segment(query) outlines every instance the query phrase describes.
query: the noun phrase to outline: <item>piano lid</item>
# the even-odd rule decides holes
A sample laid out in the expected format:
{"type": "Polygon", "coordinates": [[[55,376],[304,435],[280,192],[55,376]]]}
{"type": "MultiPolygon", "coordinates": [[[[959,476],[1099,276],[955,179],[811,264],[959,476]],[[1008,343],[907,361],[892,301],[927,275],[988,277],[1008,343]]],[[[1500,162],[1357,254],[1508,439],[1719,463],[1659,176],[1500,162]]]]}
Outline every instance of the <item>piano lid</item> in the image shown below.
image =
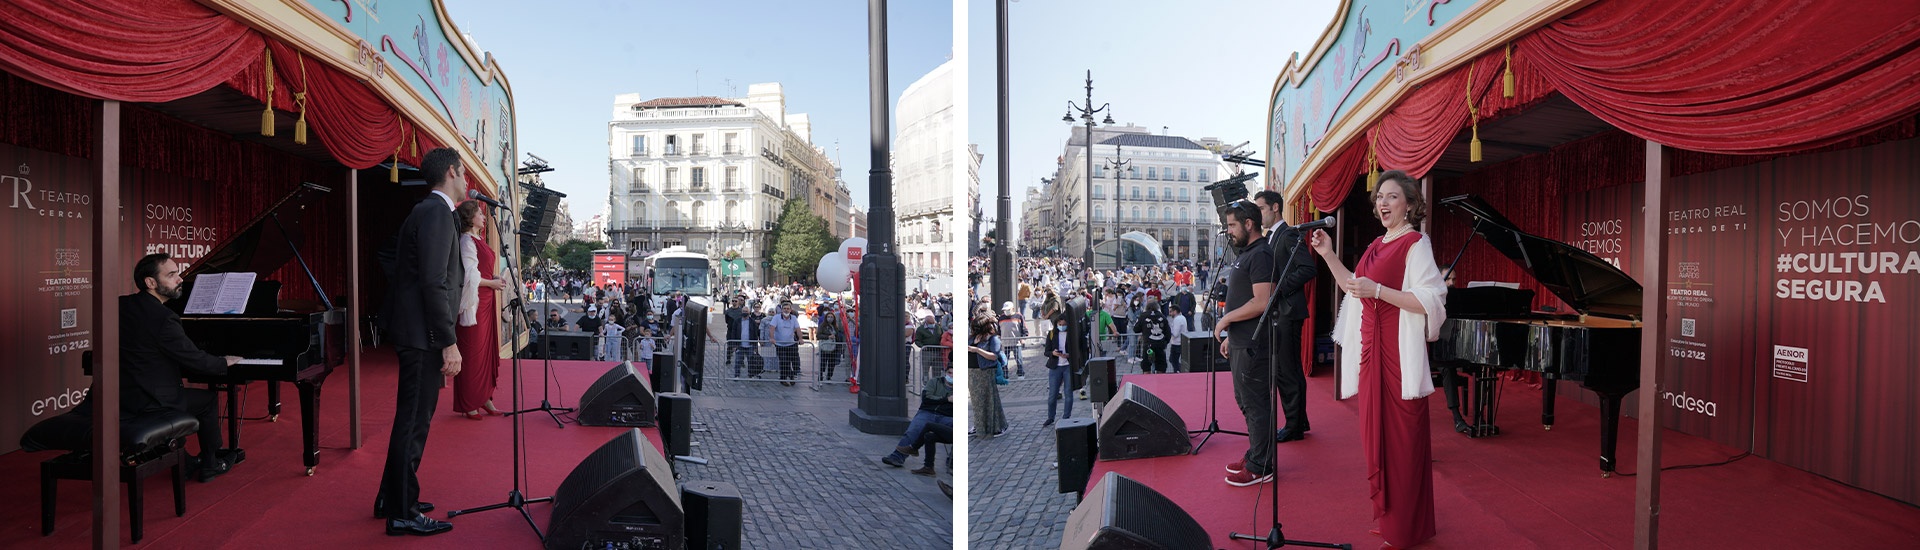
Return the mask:
{"type": "Polygon", "coordinates": [[[296,258],[317,293],[331,310],[331,304],[326,292],[319,284],[297,248],[303,241],[302,223],[305,211],[332,189],[312,183],[303,183],[232,234],[181,275],[190,281],[195,276],[206,273],[251,272],[264,278],[296,258]]]}
{"type": "Polygon", "coordinates": [[[1583,314],[1591,313],[1623,318],[1640,317],[1643,287],[1630,276],[1611,264],[1584,250],[1565,243],[1526,233],[1479,197],[1467,194],[1440,199],[1439,203],[1462,212],[1476,220],[1475,231],[1500,252],[1518,265],[1559,298],[1583,314]]]}

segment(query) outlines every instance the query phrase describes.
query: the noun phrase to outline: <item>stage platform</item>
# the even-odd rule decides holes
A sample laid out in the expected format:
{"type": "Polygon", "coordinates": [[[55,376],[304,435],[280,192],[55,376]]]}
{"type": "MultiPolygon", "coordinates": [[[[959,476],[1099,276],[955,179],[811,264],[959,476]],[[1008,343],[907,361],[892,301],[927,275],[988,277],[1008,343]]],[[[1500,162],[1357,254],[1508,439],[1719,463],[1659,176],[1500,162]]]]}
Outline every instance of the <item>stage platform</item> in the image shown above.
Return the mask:
{"type": "MultiPolygon", "coordinates": [[[[1499,436],[1472,440],[1455,432],[1442,395],[1430,395],[1438,535],[1417,549],[1622,549],[1633,548],[1635,477],[1602,478],[1598,469],[1599,409],[1560,395],[1557,405],[1554,430],[1541,430],[1539,392],[1519,382],[1505,382],[1499,436]]],[[[1239,459],[1248,447],[1245,437],[1217,434],[1195,455],[1095,463],[1093,482],[1109,470],[1137,479],[1174,500],[1206,528],[1217,548],[1254,549],[1258,543],[1229,540],[1229,531],[1265,535],[1270,524],[1270,489],[1278,487],[1284,532],[1291,539],[1354,544],[1355,548],[1376,549],[1381,541],[1366,532],[1377,525],[1371,516],[1355,401],[1335,401],[1334,376],[1324,374],[1309,379],[1309,414],[1313,429],[1305,439],[1279,445],[1276,483],[1244,488],[1224,484],[1224,466],[1239,459]]],[[[1920,508],[1755,456],[1721,466],[1663,472],[1660,539],[1663,548],[1712,549],[1855,548],[1920,548],[1920,508]]],[[[1123,376],[1169,403],[1192,430],[1205,427],[1207,373],[1123,376]]],[[[1668,430],[1663,435],[1664,462],[1668,466],[1719,462],[1740,453],[1738,449],[1668,430]]],[[[1244,419],[1233,400],[1230,373],[1219,373],[1218,409],[1222,429],[1244,431],[1244,419]]],[[[1622,472],[1635,472],[1637,421],[1622,418],[1619,452],[1622,472]]]]}
{"type": "MultiPolygon", "coordinates": [[[[186,516],[175,518],[168,476],[156,475],[146,481],[145,537],[138,548],[249,549],[337,548],[358,550],[395,549],[539,548],[540,541],[515,509],[500,509],[453,518],[454,531],[431,537],[389,537],[372,511],[393,418],[396,362],[390,350],[369,350],[363,363],[363,446],[349,449],[348,376],[344,366],[329,375],[321,395],[320,463],[314,476],[307,477],[301,462],[300,410],[291,384],[282,385],[284,405],[278,422],[245,421],[240,441],[249,458],[232,472],[204,484],[188,479],[186,516]]],[[[444,520],[448,511],[502,502],[512,488],[511,425],[505,416],[473,421],[451,412],[452,389],[443,388],[419,475],[424,499],[439,508],[428,515],[444,520]]],[[[58,454],[54,451],[31,453],[15,451],[0,457],[0,548],[79,549],[91,546],[92,485],[75,481],[61,481],[54,535],[40,536],[39,463],[58,454]]],[[[530,497],[547,497],[585,456],[626,429],[569,425],[560,430],[545,412],[526,416],[530,497]]],[[[573,406],[586,388],[614,363],[554,361],[553,400],[573,406]]],[[[542,362],[522,360],[525,394],[534,406],[540,401],[542,362]]],[[[262,383],[253,383],[243,405],[246,418],[265,415],[267,393],[262,383]]],[[[510,411],[512,372],[503,359],[495,405],[510,411]]],[[[552,505],[543,502],[527,506],[537,523],[545,530],[552,505]]],[[[642,429],[658,450],[661,443],[657,428],[642,429]]],[[[121,539],[130,540],[123,498],[121,539]]],[[[188,451],[198,454],[197,438],[189,438],[188,451]]]]}

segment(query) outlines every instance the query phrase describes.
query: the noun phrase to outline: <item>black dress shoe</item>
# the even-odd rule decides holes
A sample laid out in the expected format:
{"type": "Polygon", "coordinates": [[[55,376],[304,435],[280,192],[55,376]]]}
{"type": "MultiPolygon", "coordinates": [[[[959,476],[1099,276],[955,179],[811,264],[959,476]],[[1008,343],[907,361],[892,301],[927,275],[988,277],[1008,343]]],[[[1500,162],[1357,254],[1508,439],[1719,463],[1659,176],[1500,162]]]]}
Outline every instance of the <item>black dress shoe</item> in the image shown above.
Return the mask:
{"type": "Polygon", "coordinates": [[[1458,433],[1468,433],[1472,428],[1469,424],[1462,420],[1455,419],[1454,428],[1458,433]]]}
{"type": "Polygon", "coordinates": [[[198,473],[197,478],[199,482],[206,483],[215,478],[231,471],[232,466],[224,458],[214,458],[212,459],[203,459],[197,469],[198,473]]]}
{"type": "Polygon", "coordinates": [[[392,536],[414,535],[419,536],[430,536],[447,532],[454,528],[452,524],[422,515],[417,515],[410,519],[388,519],[385,530],[387,535],[392,536]]]}
{"type": "MultiPolygon", "coordinates": [[[[416,511],[421,514],[432,512],[436,507],[430,502],[421,501],[417,503],[416,511]]],[[[382,501],[376,501],[374,516],[378,518],[383,518],[385,513],[382,501]]]]}
{"type": "Polygon", "coordinates": [[[1290,428],[1282,428],[1276,432],[1276,441],[1280,443],[1295,441],[1303,439],[1307,430],[1294,431],[1290,428]]]}

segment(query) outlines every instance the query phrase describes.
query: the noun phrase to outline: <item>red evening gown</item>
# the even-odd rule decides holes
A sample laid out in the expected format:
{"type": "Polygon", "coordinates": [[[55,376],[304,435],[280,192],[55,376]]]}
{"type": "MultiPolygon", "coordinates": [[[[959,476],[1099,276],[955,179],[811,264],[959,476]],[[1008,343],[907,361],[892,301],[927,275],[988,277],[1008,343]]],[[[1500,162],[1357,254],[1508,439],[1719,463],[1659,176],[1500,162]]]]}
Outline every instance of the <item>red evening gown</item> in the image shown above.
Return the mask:
{"type": "MultiPolygon", "coordinates": [[[[1432,538],[1436,534],[1432,479],[1429,413],[1427,399],[1401,400],[1402,376],[1398,338],[1401,309],[1382,300],[1361,299],[1361,352],[1358,394],[1370,492],[1381,535],[1390,544],[1404,549],[1432,538]]],[[[1403,284],[1408,250],[1425,235],[1410,233],[1389,243],[1377,238],[1364,253],[1355,273],[1396,291],[1403,284]]],[[[1425,327],[1411,327],[1424,332],[1425,327]]]]}
{"type": "MultiPolygon", "coordinates": [[[[474,326],[456,326],[456,339],[462,359],[462,370],[454,379],[454,397],[452,407],[454,412],[463,413],[482,409],[483,405],[492,398],[497,386],[499,360],[498,309],[494,290],[479,287],[476,317],[478,321],[474,326]]],[[[478,254],[478,269],[483,278],[495,272],[495,254],[485,240],[468,235],[461,235],[476,242],[478,254]]]]}

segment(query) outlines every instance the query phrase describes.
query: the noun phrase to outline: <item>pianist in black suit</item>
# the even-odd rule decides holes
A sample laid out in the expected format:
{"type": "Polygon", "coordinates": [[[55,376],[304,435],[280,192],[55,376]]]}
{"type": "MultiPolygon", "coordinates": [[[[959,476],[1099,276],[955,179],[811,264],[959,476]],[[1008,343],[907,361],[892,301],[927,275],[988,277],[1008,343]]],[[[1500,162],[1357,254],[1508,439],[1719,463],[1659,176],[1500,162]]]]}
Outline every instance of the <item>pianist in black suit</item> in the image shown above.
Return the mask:
{"type": "Polygon", "coordinates": [[[120,297],[120,399],[122,420],[170,409],[194,414],[199,420],[199,481],[204,482],[229,471],[231,464],[217,453],[222,444],[216,394],[211,390],[183,387],[182,378],[188,372],[209,375],[221,375],[241,358],[233,356],[220,357],[206,353],[189,340],[177,314],[162,304],[181,297],[181,268],[167,253],[145,255],[135,266],[134,281],[139,292],[120,297]]]}
{"type": "Polygon", "coordinates": [[[388,267],[389,290],[380,315],[383,331],[395,345],[399,363],[398,391],[394,425],[391,433],[384,472],[376,502],[377,514],[387,519],[386,530],[389,535],[431,535],[450,531],[453,525],[424,516],[432,505],[419,502],[420,489],[417,474],[443,378],[457,375],[463,363],[455,339],[455,320],[464,273],[459,254],[453,199],[465,186],[465,172],[457,153],[447,147],[428,151],[423,157],[421,169],[433,190],[415,205],[399,231],[393,264],[388,267]]]}
{"type": "Polygon", "coordinates": [[[1276,282],[1273,291],[1281,297],[1277,310],[1271,313],[1274,349],[1277,358],[1275,383],[1279,393],[1285,424],[1276,434],[1276,440],[1281,443],[1302,439],[1311,426],[1307,416],[1304,369],[1301,363],[1301,340],[1304,322],[1308,315],[1305,286],[1316,277],[1318,270],[1314,252],[1301,245],[1305,236],[1285,223],[1281,211],[1285,201],[1279,193],[1271,190],[1262,190],[1254,196],[1253,202],[1260,208],[1263,223],[1268,227],[1267,238],[1276,266],[1274,270],[1276,282]],[[1291,261],[1283,267],[1277,263],[1291,261]],[[1291,253],[1297,245],[1298,253],[1291,253]]]}

